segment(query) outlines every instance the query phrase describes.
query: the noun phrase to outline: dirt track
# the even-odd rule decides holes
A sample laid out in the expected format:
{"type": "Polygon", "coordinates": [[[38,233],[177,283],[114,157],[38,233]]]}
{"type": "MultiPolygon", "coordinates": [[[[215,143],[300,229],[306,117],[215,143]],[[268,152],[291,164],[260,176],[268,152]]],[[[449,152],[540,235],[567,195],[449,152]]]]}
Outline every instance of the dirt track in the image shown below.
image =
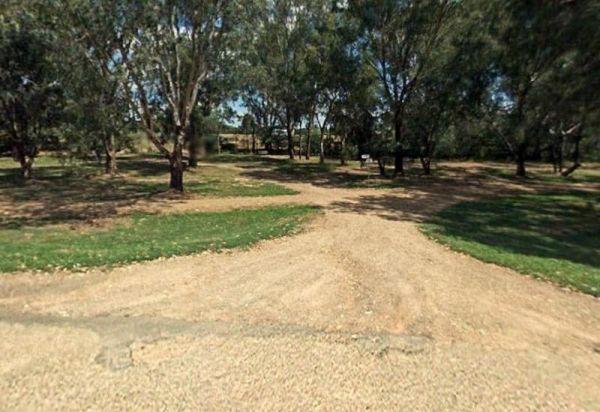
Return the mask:
{"type": "Polygon", "coordinates": [[[265,242],[248,250],[175,258],[85,274],[17,275],[0,281],[0,410],[44,409],[285,409],[490,410],[600,410],[600,301],[450,251],[422,236],[415,224],[428,213],[450,202],[482,194],[480,190],[404,191],[347,190],[298,183],[290,185],[302,192],[300,196],[264,199],[192,200],[176,205],[175,210],[244,207],[280,202],[316,203],[325,209],[301,235],[265,242]]]}

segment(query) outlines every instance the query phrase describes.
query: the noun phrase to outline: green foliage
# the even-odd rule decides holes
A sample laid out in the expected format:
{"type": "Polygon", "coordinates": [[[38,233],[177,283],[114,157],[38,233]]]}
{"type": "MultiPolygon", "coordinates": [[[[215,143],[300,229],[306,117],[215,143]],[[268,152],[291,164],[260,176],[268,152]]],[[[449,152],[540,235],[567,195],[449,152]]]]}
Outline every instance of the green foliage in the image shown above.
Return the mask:
{"type": "Polygon", "coordinates": [[[467,253],[481,260],[509,267],[518,271],[574,288],[596,296],[600,296],[600,237],[600,197],[597,193],[581,192],[562,194],[525,195],[462,203],[450,207],[437,214],[435,218],[422,227],[425,233],[456,250],[467,253]]]}
{"type": "Polygon", "coordinates": [[[121,264],[179,255],[186,255],[208,250],[217,250],[248,246],[258,241],[288,235],[298,230],[315,209],[307,206],[292,206],[239,210],[225,212],[160,215],[137,214],[104,229],[94,229],[80,232],[56,227],[34,228],[15,230],[0,230],[0,272],[10,272],[26,269],[48,270],[54,268],[76,269],[87,267],[121,264]]]}
{"type": "Polygon", "coordinates": [[[235,50],[229,47],[230,35],[236,15],[238,3],[221,0],[204,0],[165,2],[139,2],[134,5],[127,1],[117,0],[94,2],[75,0],[62,0],[54,3],[67,17],[73,37],[81,43],[90,60],[95,62],[105,80],[113,77],[113,72],[125,74],[118,77],[118,84],[147,137],[171,163],[170,188],[183,192],[183,149],[194,109],[199,103],[208,109],[221,98],[230,63],[235,62],[235,50]]]}
{"type": "Polygon", "coordinates": [[[539,155],[539,151],[548,151],[553,161],[562,162],[564,140],[576,140],[574,162],[579,162],[579,142],[585,133],[584,129],[597,121],[597,98],[591,91],[597,89],[598,77],[593,74],[599,68],[600,34],[598,28],[600,21],[600,14],[597,2],[589,1],[559,1],[533,2],[515,1],[488,1],[482,8],[488,17],[486,30],[489,34],[487,59],[489,82],[482,118],[506,146],[519,165],[517,173],[523,175],[525,159],[539,155]]]}
{"type": "Polygon", "coordinates": [[[385,160],[394,155],[397,168],[405,157],[420,158],[426,169],[434,157],[514,158],[524,168],[524,160],[543,160],[561,166],[600,158],[599,108],[596,90],[600,87],[600,6],[593,0],[531,2],[527,1],[426,0],[420,1],[362,0],[340,1],[318,0],[188,1],[132,3],[124,0],[89,1],[85,0],[6,0],[2,5],[0,23],[3,65],[1,88],[5,106],[0,121],[0,150],[15,149],[14,140],[24,141],[20,156],[25,168],[40,147],[68,149],[80,156],[113,152],[132,146],[131,130],[143,130],[161,154],[172,162],[172,187],[180,189],[184,167],[183,152],[185,145],[195,154],[200,136],[224,131],[235,114],[225,103],[242,101],[246,107],[241,127],[272,153],[287,149],[293,157],[295,147],[309,143],[301,132],[312,126],[320,132],[311,139],[311,151],[336,156],[363,153],[385,160]],[[11,137],[15,116],[7,115],[19,95],[20,112],[39,118],[34,132],[11,137]],[[27,70],[42,77],[26,84],[15,83],[27,70]],[[58,92],[66,96],[67,110],[63,114],[58,92]],[[208,124],[216,118],[217,130],[208,124]],[[19,47],[8,46],[19,40],[19,47]]]}
{"type": "Polygon", "coordinates": [[[44,28],[40,23],[38,17],[27,8],[23,7],[8,15],[9,19],[5,20],[3,15],[0,22],[0,138],[11,148],[14,159],[20,163],[23,176],[29,179],[34,160],[43,144],[50,145],[56,138],[55,128],[60,120],[63,103],[61,86],[56,68],[57,64],[56,56],[52,52],[56,45],[54,33],[44,28]]]}

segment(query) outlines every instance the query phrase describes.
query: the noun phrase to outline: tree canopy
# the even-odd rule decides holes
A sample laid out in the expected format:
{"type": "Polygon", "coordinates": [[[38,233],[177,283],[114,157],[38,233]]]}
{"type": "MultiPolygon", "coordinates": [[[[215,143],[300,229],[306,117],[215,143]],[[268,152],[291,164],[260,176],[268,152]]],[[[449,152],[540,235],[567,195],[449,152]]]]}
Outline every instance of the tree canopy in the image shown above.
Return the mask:
{"type": "Polygon", "coordinates": [[[138,1],[112,0],[28,0],[23,2],[5,1],[0,22],[0,135],[28,178],[37,152],[53,143],[80,155],[89,150],[105,157],[107,173],[116,174],[116,152],[126,146],[129,133],[140,129],[170,164],[170,188],[182,191],[185,167],[195,167],[200,123],[222,104],[235,102],[241,132],[252,136],[252,150],[282,151],[292,158],[318,153],[322,162],[329,155],[345,159],[367,153],[379,162],[382,174],[388,161],[393,159],[395,176],[403,173],[405,158],[419,159],[425,174],[429,174],[435,157],[482,157],[515,160],[517,175],[525,175],[526,160],[550,161],[558,172],[569,175],[587,158],[599,158],[598,97],[600,58],[600,5],[592,0],[513,1],[435,0],[232,0],[170,0],[138,1]]]}

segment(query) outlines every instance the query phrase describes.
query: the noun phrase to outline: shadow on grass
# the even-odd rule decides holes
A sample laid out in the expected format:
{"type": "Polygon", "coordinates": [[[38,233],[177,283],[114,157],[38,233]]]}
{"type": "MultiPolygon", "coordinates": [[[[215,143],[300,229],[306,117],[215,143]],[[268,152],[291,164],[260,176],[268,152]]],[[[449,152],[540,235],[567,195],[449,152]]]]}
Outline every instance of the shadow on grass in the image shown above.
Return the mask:
{"type": "Polygon", "coordinates": [[[533,183],[545,183],[562,184],[577,183],[600,184],[600,172],[593,170],[579,170],[566,177],[548,172],[543,172],[536,170],[530,170],[525,177],[516,176],[513,171],[505,169],[493,167],[483,167],[478,170],[477,175],[481,178],[487,178],[492,177],[506,180],[514,182],[533,183]]]}
{"type": "Polygon", "coordinates": [[[133,176],[144,177],[154,177],[162,175],[167,175],[169,172],[169,164],[167,160],[162,158],[149,159],[137,158],[132,158],[128,159],[124,159],[118,163],[119,171],[127,173],[133,176]]]}
{"type": "Polygon", "coordinates": [[[277,159],[277,162],[263,162],[259,164],[248,164],[239,166],[246,171],[241,175],[256,179],[265,179],[277,181],[284,183],[309,183],[319,187],[342,188],[377,188],[381,189],[410,186],[444,176],[445,172],[441,170],[435,172],[430,176],[422,175],[420,169],[415,168],[407,169],[404,176],[392,177],[389,169],[385,177],[380,175],[378,171],[372,167],[363,169],[353,169],[329,162],[323,164],[317,163],[308,163],[277,159]]]}
{"type": "MultiPolygon", "coordinates": [[[[166,191],[167,184],[134,181],[119,177],[112,179],[101,177],[102,171],[101,167],[94,163],[86,163],[73,168],[61,166],[43,166],[35,169],[33,178],[29,181],[24,181],[20,176],[17,168],[0,168],[0,199],[11,208],[0,216],[0,228],[19,228],[25,226],[42,226],[52,224],[74,223],[115,216],[119,208],[132,206],[142,199],[163,202],[164,198],[159,199],[152,196],[166,191]]],[[[125,166],[128,162],[121,162],[120,166],[125,166]]]]}
{"type": "MultiPolygon", "coordinates": [[[[286,158],[246,154],[222,154],[220,155],[211,155],[201,161],[209,164],[213,163],[236,164],[237,168],[244,170],[242,177],[273,180],[283,182],[307,182],[315,184],[336,187],[361,187],[362,182],[368,183],[363,187],[370,187],[369,183],[378,184],[382,186],[388,185],[394,186],[390,168],[384,178],[374,169],[361,169],[352,170],[348,167],[342,168],[341,164],[328,161],[322,164],[314,161],[294,160],[286,158]]],[[[412,168],[407,174],[411,176],[416,176],[421,174],[412,168]]],[[[435,174],[443,175],[441,171],[435,174]]]]}
{"type": "Polygon", "coordinates": [[[503,197],[498,199],[457,204],[439,212],[430,222],[439,235],[475,242],[513,253],[564,260],[600,267],[600,194],[584,192],[571,192],[564,194],[546,194],[503,197]]]}
{"type": "MultiPolygon", "coordinates": [[[[118,158],[119,176],[112,178],[103,175],[103,166],[93,162],[80,162],[75,166],[57,165],[55,160],[49,165],[46,158],[42,158],[41,166],[37,167],[33,179],[25,181],[20,177],[18,167],[0,168],[0,206],[5,209],[0,211],[0,228],[20,228],[26,226],[41,226],[55,224],[86,222],[114,216],[120,209],[135,206],[138,202],[143,200],[145,204],[152,203],[172,202],[183,198],[175,194],[170,194],[168,186],[168,163],[162,157],[141,155],[118,158]]],[[[239,179],[239,172],[235,169],[210,166],[187,170],[184,177],[186,194],[223,197],[252,196],[277,196],[298,194],[293,190],[270,182],[250,181],[239,179]]]]}

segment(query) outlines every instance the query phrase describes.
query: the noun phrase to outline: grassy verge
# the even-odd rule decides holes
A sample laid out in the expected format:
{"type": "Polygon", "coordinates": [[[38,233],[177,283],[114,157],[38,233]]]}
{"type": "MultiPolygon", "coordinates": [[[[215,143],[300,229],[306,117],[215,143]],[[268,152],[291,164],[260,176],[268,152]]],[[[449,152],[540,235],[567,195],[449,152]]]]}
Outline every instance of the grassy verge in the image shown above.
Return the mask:
{"type": "Polygon", "coordinates": [[[177,255],[184,255],[203,251],[248,246],[260,240],[283,236],[295,232],[316,209],[308,206],[292,206],[228,211],[224,212],[163,215],[138,214],[125,221],[107,229],[100,229],[83,232],[53,227],[0,230],[0,272],[9,272],[26,269],[46,270],[53,268],[77,268],[121,264],[177,255]]]}
{"type": "Polygon", "coordinates": [[[469,254],[481,260],[512,268],[517,271],[555,282],[596,296],[600,296],[600,197],[599,193],[572,192],[564,194],[525,195],[457,204],[438,213],[436,217],[422,227],[424,233],[456,250],[469,254]]]}

